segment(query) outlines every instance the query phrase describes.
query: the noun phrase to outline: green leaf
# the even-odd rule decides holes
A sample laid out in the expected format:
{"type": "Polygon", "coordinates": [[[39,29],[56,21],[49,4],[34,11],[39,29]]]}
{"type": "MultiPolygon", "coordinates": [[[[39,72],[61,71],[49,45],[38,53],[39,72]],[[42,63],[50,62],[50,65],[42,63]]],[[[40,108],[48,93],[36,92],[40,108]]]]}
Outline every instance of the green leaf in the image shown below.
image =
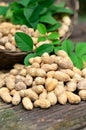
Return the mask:
{"type": "Polygon", "coordinates": [[[16,32],[15,37],[15,39],[16,43],[20,50],[21,48],[22,51],[26,51],[27,52],[33,50],[33,42],[30,36],[24,33],[20,32],[16,32]]]}
{"type": "Polygon", "coordinates": [[[49,13],[40,17],[39,21],[45,23],[53,25],[58,23],[57,22],[54,17],[50,14],[49,13]]]}
{"type": "Polygon", "coordinates": [[[69,55],[74,49],[74,45],[71,40],[67,39],[69,40],[65,40],[62,44],[62,50],[65,50],[69,55]]]}
{"type": "Polygon", "coordinates": [[[5,16],[6,19],[11,19],[13,16],[13,11],[12,11],[9,9],[8,9],[5,16]]]}
{"type": "Polygon", "coordinates": [[[40,7],[39,7],[34,6],[30,8],[26,7],[28,8],[24,8],[24,15],[29,24],[32,28],[36,29],[39,21],[40,7]]]}
{"type": "Polygon", "coordinates": [[[60,40],[52,40],[54,41],[50,44],[56,45],[56,46],[60,44],[61,44],[60,40]]]}
{"type": "Polygon", "coordinates": [[[23,10],[24,7],[17,2],[16,1],[12,1],[14,2],[9,3],[9,9],[14,12],[18,11],[23,10]]]}
{"type": "Polygon", "coordinates": [[[23,10],[17,10],[19,11],[14,11],[12,17],[10,19],[11,22],[15,24],[26,25],[28,25],[28,23],[25,18],[23,14],[23,10]]]}
{"type": "Polygon", "coordinates": [[[45,41],[47,40],[46,36],[42,36],[38,37],[38,42],[45,41]]]}
{"type": "Polygon", "coordinates": [[[48,39],[52,40],[59,39],[60,35],[56,32],[52,32],[52,33],[48,35],[48,39]]]}
{"type": "Polygon", "coordinates": [[[65,7],[66,3],[62,1],[62,2],[59,3],[54,6],[58,7],[65,7]]]}
{"type": "Polygon", "coordinates": [[[0,6],[0,15],[6,15],[6,13],[9,8],[9,6],[0,6]]]}
{"type": "Polygon", "coordinates": [[[23,11],[24,8],[21,6],[23,5],[21,5],[17,2],[12,2],[11,4],[10,2],[9,9],[7,12],[5,17],[8,19],[10,20],[8,21],[10,21],[14,24],[27,25],[27,22],[24,16],[23,11]]]}
{"type": "Polygon", "coordinates": [[[35,20],[39,20],[40,11],[40,7],[38,6],[36,6],[36,8],[35,6],[32,14],[30,18],[33,23],[35,20]]]}
{"type": "Polygon", "coordinates": [[[72,15],[74,14],[73,10],[62,7],[57,7],[56,11],[54,12],[57,13],[66,13],[72,15]]]}
{"type": "Polygon", "coordinates": [[[36,49],[36,55],[40,56],[44,53],[46,52],[49,53],[53,52],[53,45],[51,44],[44,44],[40,46],[36,49]]]}
{"type": "Polygon", "coordinates": [[[58,8],[64,8],[65,6],[65,2],[62,2],[58,3],[52,4],[52,6],[50,6],[49,10],[53,13],[55,13],[58,8]]]}
{"type": "Polygon", "coordinates": [[[58,51],[61,50],[61,46],[55,46],[54,48],[54,52],[56,55],[58,51]]]}
{"type": "Polygon", "coordinates": [[[30,53],[32,54],[28,54],[24,59],[24,63],[26,66],[30,65],[29,60],[31,58],[35,57],[37,55],[34,53],[30,53]]]}
{"type": "Polygon", "coordinates": [[[48,32],[55,31],[60,27],[61,27],[62,24],[59,22],[57,22],[57,23],[51,26],[47,27],[48,32]]]}
{"type": "Polygon", "coordinates": [[[30,1],[31,0],[19,0],[19,3],[23,5],[23,6],[27,6],[30,1]]]}
{"type": "Polygon", "coordinates": [[[49,8],[45,7],[40,11],[40,15],[43,15],[47,13],[48,9],[49,8]]]}
{"type": "Polygon", "coordinates": [[[55,1],[56,0],[38,0],[41,7],[50,7],[55,1]]]}
{"type": "Polygon", "coordinates": [[[85,54],[86,54],[86,42],[79,42],[81,43],[77,43],[75,49],[76,54],[80,56],[81,56],[85,54]]]}
{"type": "Polygon", "coordinates": [[[83,61],[85,61],[86,63],[86,55],[82,55],[82,57],[81,57],[83,61]]]}
{"type": "Polygon", "coordinates": [[[83,67],[83,59],[82,61],[81,57],[78,56],[73,53],[70,55],[70,57],[73,63],[77,68],[82,69],[83,67]]]}
{"type": "Polygon", "coordinates": [[[38,24],[37,28],[40,33],[42,34],[46,34],[47,33],[47,29],[46,29],[45,25],[40,23],[41,24],[38,24]]]}

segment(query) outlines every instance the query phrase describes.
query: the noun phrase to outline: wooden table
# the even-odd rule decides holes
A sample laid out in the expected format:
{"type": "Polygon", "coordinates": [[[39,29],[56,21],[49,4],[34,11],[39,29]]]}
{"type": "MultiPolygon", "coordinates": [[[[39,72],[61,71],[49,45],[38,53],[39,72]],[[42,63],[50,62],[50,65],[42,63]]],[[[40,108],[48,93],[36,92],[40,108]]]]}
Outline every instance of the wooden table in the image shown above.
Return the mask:
{"type": "MultiPolygon", "coordinates": [[[[69,105],[71,104],[62,105],[58,104],[48,109],[45,109],[35,108],[31,111],[24,110],[21,104],[18,106],[13,106],[9,104],[9,105],[2,102],[0,102],[0,130],[86,130],[86,102],[84,101],[83,100],[80,104],[76,105],[69,105]]],[[[72,40],[77,42],[78,41],[86,41],[86,25],[84,21],[83,23],[79,23],[74,30],[73,34],[71,37],[72,40]]]]}

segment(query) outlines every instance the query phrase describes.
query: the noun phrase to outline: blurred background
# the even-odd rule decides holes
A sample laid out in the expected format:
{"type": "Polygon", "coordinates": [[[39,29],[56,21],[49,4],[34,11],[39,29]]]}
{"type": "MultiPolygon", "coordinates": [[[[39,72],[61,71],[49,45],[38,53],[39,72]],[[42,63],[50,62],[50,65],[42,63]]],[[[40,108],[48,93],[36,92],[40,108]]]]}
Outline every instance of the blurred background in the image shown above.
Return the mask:
{"type": "Polygon", "coordinates": [[[80,7],[79,12],[79,20],[86,20],[86,0],[79,0],[80,7]]]}
{"type": "MultiPolygon", "coordinates": [[[[79,0],[80,5],[79,14],[79,20],[82,20],[86,19],[86,0],[79,0]]],[[[7,2],[13,1],[14,0],[3,0],[7,2]]],[[[0,1],[4,1],[2,0],[0,0],[0,1]]]]}

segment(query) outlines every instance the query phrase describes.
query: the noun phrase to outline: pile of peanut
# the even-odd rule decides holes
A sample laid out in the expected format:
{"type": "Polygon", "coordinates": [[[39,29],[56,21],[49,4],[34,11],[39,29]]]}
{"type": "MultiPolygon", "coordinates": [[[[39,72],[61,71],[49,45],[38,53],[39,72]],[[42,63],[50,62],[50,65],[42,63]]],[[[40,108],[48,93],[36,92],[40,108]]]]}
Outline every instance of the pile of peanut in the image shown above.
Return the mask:
{"type": "Polygon", "coordinates": [[[12,103],[13,105],[17,105],[21,103],[22,103],[23,107],[28,110],[32,110],[34,108],[32,107],[48,108],[58,103],[62,104],[66,104],[68,102],[71,104],[76,104],[80,103],[81,100],[85,100],[86,102],[86,68],[84,68],[81,70],[75,67],[74,66],[71,60],[68,56],[65,51],[59,50],[61,51],[58,51],[57,55],[50,55],[50,57],[48,53],[44,53],[41,57],[38,57],[32,58],[28,61],[32,64],[29,66],[25,66],[21,64],[15,64],[13,68],[7,73],[0,73],[0,97],[4,102],[8,103],[12,103]]]}
{"type": "MultiPolygon", "coordinates": [[[[32,38],[34,45],[33,49],[35,49],[41,45],[45,43],[46,45],[46,43],[50,43],[51,41],[49,40],[38,42],[38,38],[40,35],[38,31],[39,30],[35,30],[35,32],[33,28],[29,28],[25,25],[20,25],[22,26],[18,25],[13,25],[12,23],[8,22],[1,22],[0,25],[0,49],[5,50],[11,51],[14,52],[20,52],[20,50],[16,45],[15,39],[14,36],[16,32],[23,32],[27,34],[32,38]]],[[[69,16],[64,16],[62,19],[62,25],[58,30],[58,32],[62,38],[66,33],[67,32],[68,32],[71,22],[71,20],[69,16]]],[[[46,36],[50,34],[51,33],[47,33],[46,36]]]]}

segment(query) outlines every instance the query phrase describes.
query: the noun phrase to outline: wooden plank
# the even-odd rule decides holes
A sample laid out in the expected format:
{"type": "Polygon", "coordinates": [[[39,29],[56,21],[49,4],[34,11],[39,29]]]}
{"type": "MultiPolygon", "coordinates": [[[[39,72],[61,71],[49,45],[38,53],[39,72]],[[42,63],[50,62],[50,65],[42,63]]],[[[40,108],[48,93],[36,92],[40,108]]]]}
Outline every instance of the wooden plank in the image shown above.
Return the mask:
{"type": "Polygon", "coordinates": [[[57,105],[50,107],[52,108],[46,109],[35,108],[31,111],[27,111],[23,109],[21,105],[17,106],[10,106],[5,104],[2,106],[0,106],[0,130],[6,129],[7,130],[12,127],[13,129],[14,130],[18,129],[19,130],[21,129],[26,130],[59,130],[73,130],[77,129],[78,130],[86,127],[86,103],[84,102],[79,103],[81,104],[75,105],[69,105],[71,104],[61,105],[57,104],[57,105]],[[5,107],[5,108],[3,107],[4,105],[5,107]],[[6,107],[7,105],[7,109],[6,107]]]}

